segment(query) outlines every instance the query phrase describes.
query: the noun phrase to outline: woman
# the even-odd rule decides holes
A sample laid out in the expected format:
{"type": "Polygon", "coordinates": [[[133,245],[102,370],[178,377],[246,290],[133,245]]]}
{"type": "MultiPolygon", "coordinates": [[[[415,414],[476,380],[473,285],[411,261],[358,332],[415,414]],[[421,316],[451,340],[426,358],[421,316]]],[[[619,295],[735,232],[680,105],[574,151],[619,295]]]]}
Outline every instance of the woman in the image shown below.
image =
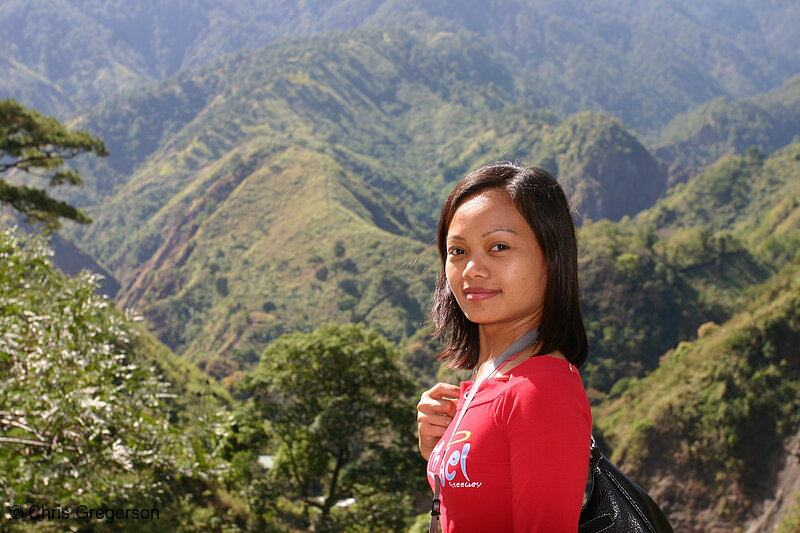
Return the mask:
{"type": "Polygon", "coordinates": [[[438,246],[443,268],[434,293],[431,317],[438,339],[449,333],[449,342],[439,357],[455,368],[473,369],[473,379],[458,386],[440,383],[424,393],[418,405],[419,448],[427,463],[428,478],[432,488],[440,487],[442,532],[576,532],[588,469],[592,415],[578,371],[587,356],[587,341],[580,311],[575,230],[565,195],[554,177],[544,170],[501,164],[481,168],[462,179],[446,200],[438,225],[438,246]],[[476,380],[482,380],[472,399],[468,394],[476,380]],[[510,355],[500,368],[493,366],[510,355]]]}

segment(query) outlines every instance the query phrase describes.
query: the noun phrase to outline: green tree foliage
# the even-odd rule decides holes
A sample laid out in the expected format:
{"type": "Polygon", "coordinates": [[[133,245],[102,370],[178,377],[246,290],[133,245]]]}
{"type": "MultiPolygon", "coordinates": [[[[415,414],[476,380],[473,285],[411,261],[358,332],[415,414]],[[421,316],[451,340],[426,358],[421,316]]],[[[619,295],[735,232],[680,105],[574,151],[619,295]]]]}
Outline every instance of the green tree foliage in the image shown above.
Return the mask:
{"type": "Polygon", "coordinates": [[[156,477],[149,478],[156,471],[180,470],[170,460],[173,456],[165,419],[153,415],[162,408],[166,386],[152,370],[133,363],[128,350],[131,332],[123,317],[108,312],[108,302],[94,294],[95,282],[90,274],[68,281],[51,269],[42,241],[32,241],[25,248],[7,231],[2,237],[2,263],[0,277],[0,328],[3,332],[0,351],[3,379],[0,385],[0,402],[2,414],[0,442],[4,471],[2,491],[5,501],[35,500],[45,494],[55,502],[67,497],[81,496],[105,501],[154,493],[163,483],[156,477]]]}
{"type": "MultiPolygon", "coordinates": [[[[209,524],[213,516],[226,512],[223,506],[203,515],[199,507],[215,500],[213,478],[226,468],[214,449],[227,430],[225,415],[216,414],[215,406],[197,400],[205,397],[197,390],[191,414],[193,427],[176,408],[193,385],[186,381],[181,389],[175,389],[155,362],[135,349],[143,345],[131,316],[116,310],[106,297],[96,294],[97,276],[84,272],[71,279],[52,267],[44,237],[20,240],[11,229],[0,234],[0,457],[0,501],[5,513],[12,505],[73,508],[80,503],[92,507],[144,507],[161,509],[160,526],[177,527],[181,524],[209,524]]],[[[41,520],[13,522],[26,531],[34,527],[52,531],[64,527],[64,521],[41,520]]]]}
{"type": "MultiPolygon", "coordinates": [[[[317,531],[403,531],[412,515],[411,495],[423,482],[414,436],[413,399],[414,387],[399,362],[399,354],[377,333],[362,326],[327,324],[310,333],[293,333],[282,336],[264,352],[259,368],[243,380],[241,392],[249,397],[238,424],[249,432],[266,421],[266,434],[270,436],[275,462],[267,472],[250,472],[250,502],[265,527],[306,529],[312,527],[317,531]],[[354,498],[348,506],[336,505],[354,498]]],[[[251,439],[244,439],[239,454],[253,454],[251,439]]]]}
{"type": "MultiPolygon", "coordinates": [[[[83,153],[93,153],[98,156],[108,155],[102,140],[91,136],[85,131],[70,132],[57,119],[43,115],[10,99],[2,99],[0,103],[0,174],[15,169],[47,180],[50,187],[62,185],[82,185],[82,180],[75,169],[63,169],[65,162],[83,153]]],[[[59,218],[65,218],[82,223],[88,223],[92,220],[80,210],[65,202],[54,199],[42,189],[20,185],[9,184],[6,180],[0,179],[0,202],[11,205],[31,221],[43,222],[49,230],[60,227],[59,218]]]]}

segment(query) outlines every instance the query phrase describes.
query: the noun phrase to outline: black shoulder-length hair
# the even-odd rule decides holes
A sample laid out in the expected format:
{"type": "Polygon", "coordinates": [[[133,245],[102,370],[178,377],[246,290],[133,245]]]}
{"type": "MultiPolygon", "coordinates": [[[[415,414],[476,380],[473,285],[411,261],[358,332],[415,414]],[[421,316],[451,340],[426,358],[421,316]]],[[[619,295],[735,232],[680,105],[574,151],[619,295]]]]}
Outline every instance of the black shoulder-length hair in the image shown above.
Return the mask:
{"type": "Polygon", "coordinates": [[[533,231],[545,256],[547,280],[539,332],[540,347],[536,355],[548,354],[558,350],[572,363],[580,367],[588,356],[588,343],[580,307],[580,292],[578,278],[576,233],[568,201],[556,178],[544,169],[533,167],[521,167],[507,162],[480,168],[463,178],[450,194],[444,204],[438,224],[438,247],[442,268],[434,291],[429,319],[434,327],[433,336],[441,341],[449,332],[449,338],[443,351],[438,354],[438,359],[447,361],[449,366],[460,369],[473,369],[477,363],[479,355],[479,340],[478,325],[468,319],[461,309],[448,284],[445,273],[447,232],[456,210],[469,197],[490,189],[498,189],[506,192],[533,231]]]}

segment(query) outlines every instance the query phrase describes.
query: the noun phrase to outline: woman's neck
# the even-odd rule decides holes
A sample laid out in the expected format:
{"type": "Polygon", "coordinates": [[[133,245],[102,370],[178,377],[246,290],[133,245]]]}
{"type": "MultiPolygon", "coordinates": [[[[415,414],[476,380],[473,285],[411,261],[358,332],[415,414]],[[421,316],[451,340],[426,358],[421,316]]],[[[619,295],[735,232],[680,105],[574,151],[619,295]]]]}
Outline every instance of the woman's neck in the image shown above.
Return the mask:
{"type": "Polygon", "coordinates": [[[526,333],[537,327],[539,325],[528,320],[516,323],[499,325],[495,324],[479,324],[479,341],[480,350],[476,369],[488,361],[492,361],[501,355],[513,342],[521,337],[526,333]]]}

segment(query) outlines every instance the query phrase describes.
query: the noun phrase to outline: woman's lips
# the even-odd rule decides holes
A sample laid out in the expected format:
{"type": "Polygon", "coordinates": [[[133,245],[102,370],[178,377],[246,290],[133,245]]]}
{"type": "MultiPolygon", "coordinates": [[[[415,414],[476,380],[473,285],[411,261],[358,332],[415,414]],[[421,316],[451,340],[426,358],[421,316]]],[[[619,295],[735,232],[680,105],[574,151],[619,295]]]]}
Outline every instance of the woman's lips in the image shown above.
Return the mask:
{"type": "Polygon", "coordinates": [[[469,301],[478,301],[487,299],[496,295],[501,291],[473,291],[466,293],[466,299],[469,301]]]}

